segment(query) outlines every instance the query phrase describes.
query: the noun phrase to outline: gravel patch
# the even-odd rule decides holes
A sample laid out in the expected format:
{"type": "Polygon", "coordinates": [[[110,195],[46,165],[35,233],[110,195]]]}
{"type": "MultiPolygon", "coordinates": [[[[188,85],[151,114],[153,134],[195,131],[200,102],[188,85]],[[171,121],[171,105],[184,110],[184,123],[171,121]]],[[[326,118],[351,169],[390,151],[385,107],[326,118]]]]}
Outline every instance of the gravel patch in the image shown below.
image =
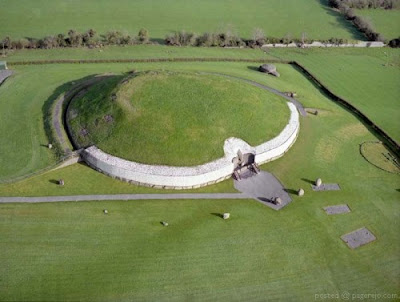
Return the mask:
{"type": "Polygon", "coordinates": [[[320,186],[312,185],[313,192],[314,191],[336,191],[340,190],[340,188],[339,184],[321,184],[320,186]]]}
{"type": "Polygon", "coordinates": [[[341,239],[352,249],[354,249],[371,242],[376,240],[376,237],[366,228],[364,227],[357,230],[342,236],[341,235],[341,239]]]}
{"type": "Polygon", "coordinates": [[[350,208],[345,204],[341,205],[339,205],[324,207],[325,212],[329,215],[333,215],[347,213],[351,212],[350,208]]]}
{"type": "Polygon", "coordinates": [[[0,85],[9,77],[13,74],[13,71],[9,70],[1,70],[0,73],[0,85]]]}

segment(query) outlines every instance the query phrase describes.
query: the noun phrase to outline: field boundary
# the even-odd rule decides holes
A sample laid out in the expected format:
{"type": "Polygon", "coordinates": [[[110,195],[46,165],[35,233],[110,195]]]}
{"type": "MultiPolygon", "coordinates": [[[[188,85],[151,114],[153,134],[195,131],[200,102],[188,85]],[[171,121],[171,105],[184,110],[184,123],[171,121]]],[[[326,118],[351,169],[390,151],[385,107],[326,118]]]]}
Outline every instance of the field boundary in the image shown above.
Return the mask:
{"type": "Polygon", "coordinates": [[[220,58],[212,57],[208,58],[204,57],[200,57],[196,58],[158,58],[136,59],[70,59],[48,60],[42,60],[20,61],[8,62],[9,66],[16,65],[33,65],[56,64],[76,64],[99,63],[140,63],[163,62],[241,62],[258,63],[262,62],[277,63],[281,63],[288,64],[292,61],[288,60],[274,59],[257,58],[253,59],[237,58],[220,58]]]}
{"type": "Polygon", "coordinates": [[[315,76],[299,63],[295,61],[291,61],[289,64],[297,67],[310,79],[319,87],[331,98],[336,102],[348,109],[358,117],[366,124],[372,128],[375,132],[379,136],[385,141],[392,151],[394,151],[398,156],[400,153],[400,147],[399,143],[392,138],[382,129],[378,126],[365,114],[359,109],[346,100],[336,95],[315,76]]]}

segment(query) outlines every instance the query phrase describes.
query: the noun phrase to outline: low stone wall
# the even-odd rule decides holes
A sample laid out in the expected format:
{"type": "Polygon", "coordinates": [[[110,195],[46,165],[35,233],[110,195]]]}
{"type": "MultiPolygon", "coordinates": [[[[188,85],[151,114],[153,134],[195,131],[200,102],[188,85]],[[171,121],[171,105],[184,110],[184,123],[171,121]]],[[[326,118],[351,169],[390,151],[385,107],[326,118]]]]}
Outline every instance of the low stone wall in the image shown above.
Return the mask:
{"type": "Polygon", "coordinates": [[[254,150],[256,163],[261,164],[277,158],[283,155],[291,146],[296,140],[299,130],[300,125],[299,120],[299,114],[294,104],[288,102],[287,104],[291,113],[289,122],[278,136],[267,142],[253,148],[243,141],[236,138],[227,139],[224,146],[225,156],[217,160],[202,165],[191,167],[178,167],[155,165],[148,165],[125,160],[108,154],[99,149],[94,145],[82,151],[82,157],[88,165],[101,172],[112,177],[140,185],[158,188],[173,189],[185,189],[196,188],[216,183],[225,179],[230,178],[234,170],[233,158],[237,156],[237,151],[245,149],[250,150],[254,150]]]}
{"type": "Polygon", "coordinates": [[[306,48],[315,47],[325,47],[329,48],[334,47],[359,47],[363,48],[374,47],[384,47],[385,45],[383,42],[367,41],[366,42],[362,41],[355,43],[341,44],[337,45],[337,44],[324,43],[316,41],[315,42],[308,44],[294,43],[284,44],[280,43],[270,44],[265,44],[261,47],[267,47],[284,48],[288,47],[291,48],[302,47],[306,48]]]}

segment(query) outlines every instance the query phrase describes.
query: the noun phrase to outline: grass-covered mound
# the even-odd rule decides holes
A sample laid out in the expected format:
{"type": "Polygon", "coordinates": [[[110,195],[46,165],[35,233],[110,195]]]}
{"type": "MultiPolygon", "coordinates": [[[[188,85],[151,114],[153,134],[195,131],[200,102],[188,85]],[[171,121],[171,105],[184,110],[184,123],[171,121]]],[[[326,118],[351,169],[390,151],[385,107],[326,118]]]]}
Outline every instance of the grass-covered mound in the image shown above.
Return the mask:
{"type": "Polygon", "coordinates": [[[228,79],[217,75],[173,72],[153,72],[141,73],[124,79],[117,76],[94,86],[82,97],[72,102],[68,114],[68,118],[75,142],[82,148],[94,144],[106,152],[126,159],[150,164],[189,165],[201,164],[223,156],[223,145],[225,139],[232,136],[244,139],[251,145],[256,145],[271,139],[280,133],[288,121],[289,113],[285,100],[268,92],[240,81],[228,79]]]}

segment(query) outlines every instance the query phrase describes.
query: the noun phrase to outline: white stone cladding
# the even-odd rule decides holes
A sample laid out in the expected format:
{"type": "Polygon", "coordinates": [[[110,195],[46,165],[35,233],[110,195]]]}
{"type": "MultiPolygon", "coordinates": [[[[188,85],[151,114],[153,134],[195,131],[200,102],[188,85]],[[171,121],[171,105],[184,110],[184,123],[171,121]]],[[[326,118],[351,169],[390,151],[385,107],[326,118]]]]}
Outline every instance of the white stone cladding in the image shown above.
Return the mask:
{"type": "Polygon", "coordinates": [[[122,159],[106,153],[94,146],[87,148],[82,152],[82,156],[88,165],[105,174],[125,181],[141,185],[159,188],[176,189],[185,189],[196,188],[218,182],[231,177],[234,169],[233,158],[237,156],[237,152],[239,149],[244,153],[250,152],[255,153],[255,163],[261,164],[275,159],[283,155],[291,146],[296,140],[300,127],[299,118],[299,114],[294,104],[288,102],[287,104],[291,112],[289,122],[277,137],[256,147],[252,147],[242,140],[237,138],[229,138],[225,141],[224,148],[225,156],[214,161],[200,165],[191,167],[186,167],[155,165],[148,165],[122,159]]]}

